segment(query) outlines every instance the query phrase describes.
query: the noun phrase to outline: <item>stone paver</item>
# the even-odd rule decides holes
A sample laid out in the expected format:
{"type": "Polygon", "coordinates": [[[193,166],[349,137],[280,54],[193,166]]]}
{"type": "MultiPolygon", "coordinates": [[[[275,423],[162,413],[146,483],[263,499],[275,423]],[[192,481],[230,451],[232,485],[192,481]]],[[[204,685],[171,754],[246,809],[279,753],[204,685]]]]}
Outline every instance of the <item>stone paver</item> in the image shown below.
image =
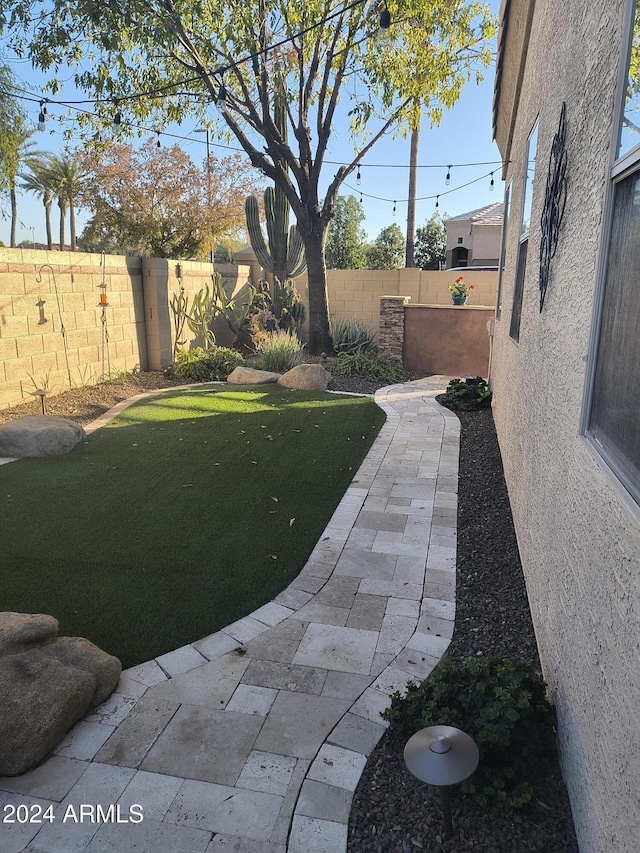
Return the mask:
{"type": "Polygon", "coordinates": [[[455,616],[456,521],[459,420],[435,402],[434,397],[446,388],[448,377],[434,377],[380,390],[375,396],[388,418],[299,576],[272,601],[210,636],[125,671],[114,696],[73,728],[51,759],[24,776],[0,780],[0,804],[52,806],[55,822],[0,826],[0,850],[75,853],[146,851],[180,853],[342,853],[346,848],[350,805],[365,763],[388,725],[379,716],[389,705],[391,692],[428,676],[449,645],[455,616]],[[120,809],[96,821],[61,820],[66,808],[77,810],[82,803],[120,809]],[[140,807],[142,822],[127,820],[140,807]]]}

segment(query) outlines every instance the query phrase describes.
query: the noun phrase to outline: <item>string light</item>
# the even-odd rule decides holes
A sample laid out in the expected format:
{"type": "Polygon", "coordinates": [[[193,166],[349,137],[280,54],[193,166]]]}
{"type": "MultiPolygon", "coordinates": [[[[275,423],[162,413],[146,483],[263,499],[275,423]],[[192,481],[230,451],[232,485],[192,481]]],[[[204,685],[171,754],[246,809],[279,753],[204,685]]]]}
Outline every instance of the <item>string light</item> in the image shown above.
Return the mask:
{"type": "Polygon", "coordinates": [[[359,201],[362,206],[363,203],[363,199],[362,192],[361,192],[359,201]]]}
{"type": "Polygon", "coordinates": [[[493,191],[494,189],[495,184],[493,175],[494,173],[492,172],[490,173],[491,177],[489,188],[490,191],[493,191]]]}
{"type": "Polygon", "coordinates": [[[358,168],[356,178],[356,183],[359,187],[361,184],[361,177],[360,166],[358,166],[358,168]]]}
{"type": "Polygon", "coordinates": [[[159,148],[161,148],[160,134],[160,131],[156,131],[157,137],[156,147],[159,148]]]}
{"type": "Polygon", "coordinates": [[[40,102],[40,111],[38,119],[38,131],[45,131],[45,123],[48,116],[48,113],[45,99],[40,102]]]}
{"type": "Polygon", "coordinates": [[[387,42],[391,40],[390,28],[391,22],[391,16],[388,8],[386,8],[380,12],[380,19],[377,37],[378,41],[383,42],[387,42]]]}
{"type": "Polygon", "coordinates": [[[451,185],[450,184],[451,177],[450,173],[451,165],[449,165],[448,168],[444,184],[447,186],[451,185]]]}
{"type": "Polygon", "coordinates": [[[435,206],[435,210],[438,211],[439,209],[439,195],[437,195],[436,198],[435,206]]]}
{"type": "Polygon", "coordinates": [[[113,125],[114,129],[119,127],[121,125],[122,117],[118,107],[118,100],[114,99],[113,101],[115,112],[113,119],[113,125]]]}
{"type": "Polygon", "coordinates": [[[219,88],[216,100],[216,106],[223,112],[225,112],[227,107],[227,91],[225,86],[222,83],[219,88]]]}
{"type": "Polygon", "coordinates": [[[392,212],[394,216],[396,215],[397,205],[396,201],[394,200],[393,210],[392,212]]]}

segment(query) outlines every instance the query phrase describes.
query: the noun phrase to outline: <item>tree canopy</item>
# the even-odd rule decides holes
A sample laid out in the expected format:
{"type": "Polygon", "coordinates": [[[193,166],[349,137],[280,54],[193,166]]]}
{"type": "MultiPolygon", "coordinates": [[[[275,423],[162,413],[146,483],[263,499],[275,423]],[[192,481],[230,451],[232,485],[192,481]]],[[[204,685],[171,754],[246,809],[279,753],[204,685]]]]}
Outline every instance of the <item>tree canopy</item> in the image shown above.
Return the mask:
{"type": "Polygon", "coordinates": [[[365,267],[365,250],[367,239],[366,232],[361,226],[366,217],[360,204],[353,195],[345,196],[338,195],[335,202],[334,211],[334,216],[330,223],[325,248],[325,261],[328,269],[359,269],[365,267]]]}
{"type": "MultiPolygon", "coordinates": [[[[117,108],[125,125],[130,121],[154,121],[156,127],[191,116],[203,121],[209,104],[225,95],[221,120],[229,135],[239,142],[253,165],[284,190],[305,243],[309,279],[310,343],[312,351],[331,350],[323,249],[339,186],[380,138],[391,131],[418,126],[423,115],[436,125],[444,110],[456,103],[464,84],[490,63],[494,24],[486,6],[475,0],[394,0],[388,4],[357,0],[336,5],[334,0],[213,0],[202,4],[186,0],[103,0],[7,0],[0,12],[0,26],[12,47],[43,70],[68,64],[75,68],[74,83],[100,100],[95,113],[109,124],[117,108]],[[339,99],[348,105],[355,152],[350,163],[331,167],[333,176],[324,192],[319,186],[339,99]],[[287,141],[274,120],[275,91],[285,93],[289,133],[287,141]],[[391,14],[390,41],[375,39],[382,8],[391,14]]],[[[91,115],[80,114],[79,122],[92,122],[91,115]]]]}
{"type": "Polygon", "coordinates": [[[405,249],[405,237],[398,224],[394,223],[383,228],[370,246],[366,250],[366,264],[368,269],[377,270],[387,269],[391,270],[400,268],[404,265],[405,249]]]}
{"type": "Polygon", "coordinates": [[[220,237],[236,238],[244,229],[244,204],[246,196],[258,190],[257,174],[238,156],[221,159],[209,157],[200,169],[178,146],[158,148],[150,139],[139,150],[130,145],[115,145],[98,154],[91,153],[79,154],[76,159],[85,175],[81,196],[82,206],[92,214],[82,236],[83,244],[121,250],[136,250],[154,257],[186,258],[207,256],[220,237]]]}
{"type": "Polygon", "coordinates": [[[426,222],[424,226],[418,228],[416,232],[415,247],[415,262],[417,266],[425,270],[438,270],[440,263],[446,260],[446,230],[442,218],[435,212],[426,222]]]}

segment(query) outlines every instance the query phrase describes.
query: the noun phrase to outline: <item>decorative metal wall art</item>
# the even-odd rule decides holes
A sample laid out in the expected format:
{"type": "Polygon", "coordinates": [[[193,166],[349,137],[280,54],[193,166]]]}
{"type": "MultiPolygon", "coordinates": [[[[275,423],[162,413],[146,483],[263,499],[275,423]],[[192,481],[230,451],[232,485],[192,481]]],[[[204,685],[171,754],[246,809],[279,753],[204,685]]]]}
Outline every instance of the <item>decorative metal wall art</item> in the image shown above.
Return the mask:
{"type": "Polygon", "coordinates": [[[539,280],[540,298],[540,313],[543,307],[549,278],[551,261],[555,254],[557,246],[560,228],[566,203],[567,183],[566,177],[567,159],[567,151],[565,147],[566,133],[566,103],[563,101],[558,129],[553,140],[546,186],[544,207],[541,219],[540,272],[539,280]]]}

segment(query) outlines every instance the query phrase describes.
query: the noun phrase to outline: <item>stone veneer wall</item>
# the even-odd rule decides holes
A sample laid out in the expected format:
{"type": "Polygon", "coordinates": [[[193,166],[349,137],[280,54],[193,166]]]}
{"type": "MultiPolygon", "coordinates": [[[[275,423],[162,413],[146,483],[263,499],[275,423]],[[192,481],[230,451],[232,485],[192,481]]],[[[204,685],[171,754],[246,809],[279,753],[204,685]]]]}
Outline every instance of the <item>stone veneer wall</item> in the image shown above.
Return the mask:
{"type": "Polygon", "coordinates": [[[570,796],[581,853],[635,853],[640,846],[640,510],[592,451],[580,432],[600,253],[606,250],[605,216],[619,64],[627,37],[623,20],[629,4],[620,0],[600,5],[577,0],[563,2],[511,2],[496,136],[503,159],[510,161],[506,180],[513,179],[512,210],[503,287],[501,319],[496,320],[491,375],[494,414],[544,674],[557,709],[563,770],[570,796]],[[541,218],[550,152],[563,100],[566,104],[568,168],[567,204],[543,311],[539,312],[538,269],[541,218]],[[509,335],[528,134],[539,118],[536,171],[519,344],[514,344],[509,335]],[[533,18],[528,55],[521,63],[516,50],[531,10],[533,18]],[[513,88],[524,67],[519,104],[513,88]]]}
{"type": "Polygon", "coordinates": [[[379,309],[378,347],[380,355],[402,363],[403,356],[404,324],[405,313],[404,308],[410,297],[397,296],[393,297],[384,296],[380,298],[379,309]]]}

